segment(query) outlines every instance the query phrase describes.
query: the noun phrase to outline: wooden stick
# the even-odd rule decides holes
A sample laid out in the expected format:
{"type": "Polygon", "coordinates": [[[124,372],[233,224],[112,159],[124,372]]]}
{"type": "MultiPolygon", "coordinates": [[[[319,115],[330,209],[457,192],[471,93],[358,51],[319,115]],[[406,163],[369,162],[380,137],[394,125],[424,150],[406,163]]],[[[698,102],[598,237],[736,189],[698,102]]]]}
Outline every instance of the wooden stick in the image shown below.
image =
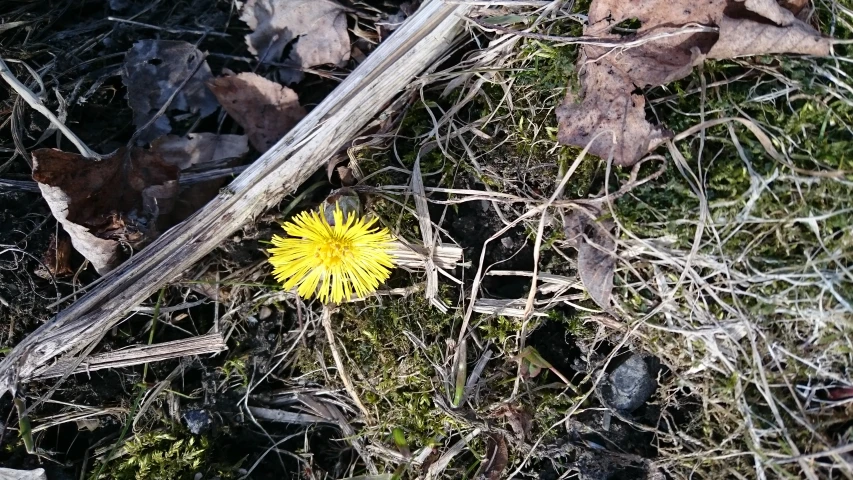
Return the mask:
{"type": "Polygon", "coordinates": [[[329,157],[343,147],[402,90],[411,83],[413,78],[442,56],[462,30],[462,21],[470,6],[465,5],[449,5],[440,0],[428,0],[300,123],[201,210],[163,235],[124,264],[110,272],[99,285],[20,342],[0,363],[0,397],[7,391],[16,391],[17,383],[32,376],[34,371],[58,355],[74,355],[101,339],[105,332],[121,321],[127,311],[151,296],[159,288],[178,277],[241,227],[294,190],[327,162],[329,157]]]}

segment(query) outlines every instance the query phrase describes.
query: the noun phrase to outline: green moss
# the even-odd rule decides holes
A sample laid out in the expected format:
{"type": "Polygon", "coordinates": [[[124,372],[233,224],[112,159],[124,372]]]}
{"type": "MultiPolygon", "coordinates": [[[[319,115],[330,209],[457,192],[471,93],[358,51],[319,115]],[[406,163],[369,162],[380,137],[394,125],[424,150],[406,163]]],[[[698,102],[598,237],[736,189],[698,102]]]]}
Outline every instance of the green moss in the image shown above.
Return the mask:
{"type": "MultiPolygon", "coordinates": [[[[428,444],[438,435],[453,427],[456,422],[436,407],[433,396],[445,393],[444,379],[439,378],[434,365],[443,365],[446,347],[444,339],[452,337],[455,315],[442,314],[418,295],[404,299],[387,300],[381,305],[376,301],[368,301],[365,305],[344,305],[335,319],[336,338],[343,344],[354,370],[351,374],[368,409],[379,412],[380,431],[390,432],[395,428],[402,429],[414,449],[428,444]],[[405,332],[423,342],[417,347],[405,332]]],[[[330,354],[326,353],[331,364],[330,354]]]]}
{"type": "Polygon", "coordinates": [[[191,479],[199,472],[205,470],[207,451],[209,446],[206,438],[189,435],[181,437],[171,433],[152,431],[135,435],[123,445],[123,455],[109,462],[105,471],[97,478],[104,479],[127,480],[145,480],[153,478],[168,480],[191,479]]]}

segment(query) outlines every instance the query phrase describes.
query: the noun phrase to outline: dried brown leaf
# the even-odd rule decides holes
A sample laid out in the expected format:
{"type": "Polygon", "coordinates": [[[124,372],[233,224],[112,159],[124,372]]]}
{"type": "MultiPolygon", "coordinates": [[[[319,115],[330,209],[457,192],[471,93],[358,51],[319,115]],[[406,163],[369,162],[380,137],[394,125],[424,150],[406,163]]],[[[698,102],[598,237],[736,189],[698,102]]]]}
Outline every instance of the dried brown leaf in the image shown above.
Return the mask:
{"type": "MultiPolygon", "coordinates": [[[[615,226],[612,221],[595,222],[587,213],[573,210],[563,216],[563,229],[569,245],[578,250],[578,275],[591,298],[603,309],[609,309],[616,263],[615,255],[616,245],[614,238],[609,233],[615,226]]],[[[595,215],[601,215],[600,210],[594,209],[591,213],[595,215]]]]}
{"type": "MultiPolygon", "coordinates": [[[[244,135],[219,135],[211,133],[196,133],[182,137],[170,135],[162,137],[152,143],[151,150],[158,154],[166,163],[177,167],[183,171],[191,168],[207,170],[235,166],[248,151],[248,137],[244,135]]],[[[170,223],[176,223],[188,217],[212,199],[229,180],[225,178],[218,178],[192,184],[182,188],[174,204],[170,217],[170,223]]]]}
{"type": "Polygon", "coordinates": [[[603,309],[607,311],[610,307],[610,298],[613,286],[613,281],[615,269],[615,241],[600,227],[593,227],[587,231],[592,233],[581,242],[578,255],[578,266],[579,276],[590,297],[603,309]]]}
{"type": "Polygon", "coordinates": [[[297,94],[290,88],[268,80],[253,73],[241,73],[237,75],[225,75],[213,80],[208,86],[230,116],[244,128],[253,147],[261,153],[265,152],[281,138],[306,115],[306,111],[299,103],[297,94]]]}
{"type": "Polygon", "coordinates": [[[505,417],[511,429],[518,440],[523,442],[528,436],[533,425],[533,419],[531,414],[519,406],[508,404],[504,404],[497,408],[490,416],[499,417],[505,417]]]}
{"type": "MultiPolygon", "coordinates": [[[[203,59],[202,53],[192,44],[182,41],[152,40],[143,40],[136,43],[126,54],[122,74],[122,80],[127,89],[128,103],[134,113],[134,125],[140,128],[146,124],[195,70],[195,73],[177,94],[168,109],[197,113],[204,117],[214,112],[218,106],[216,100],[205,86],[206,82],[213,78],[209,67],[203,59]],[[196,70],[199,60],[204,63],[196,70]]],[[[142,133],[137,140],[143,143],[151,141],[171,131],[170,120],[164,114],[142,133]]]]}
{"type": "Polygon", "coordinates": [[[151,149],[159,154],[162,160],[183,170],[193,167],[203,166],[209,168],[221,166],[228,160],[243,157],[248,151],[248,137],[244,135],[219,135],[211,133],[197,133],[184,136],[167,135],[153,142],[151,149]]]}
{"type": "MultiPolygon", "coordinates": [[[[600,136],[589,149],[591,153],[607,159],[613,150],[613,163],[629,167],[671,135],[668,131],[646,122],[643,96],[634,93],[637,89],[669,83],[689,75],[693,67],[706,59],[724,59],[742,56],[785,53],[825,56],[830,52],[830,40],[795,17],[793,12],[782,7],[774,0],[710,0],[698,3],[691,0],[643,0],[628,2],[617,0],[594,0],[590,7],[589,22],[583,33],[617,45],[613,47],[585,45],[579,60],[581,88],[577,94],[570,91],[557,111],[559,123],[558,139],[561,143],[584,147],[599,133],[608,131],[613,133],[600,136]],[[622,36],[612,33],[613,26],[630,19],[640,20],[641,26],[634,35],[622,36]],[[681,33],[686,26],[717,26],[718,32],[681,33]],[[639,46],[623,47],[627,42],[640,42],[639,46]]],[[[802,9],[801,2],[787,2],[794,12],[802,9]]]]}
{"type": "Polygon", "coordinates": [[[502,478],[502,475],[508,464],[508,449],[506,441],[502,435],[498,434],[491,434],[487,436],[486,445],[486,455],[481,466],[480,471],[474,478],[489,480],[498,480],[502,478]]]}
{"type": "Polygon", "coordinates": [[[351,51],[344,6],[330,0],[248,0],[243,9],[240,19],[247,23],[253,32],[245,37],[250,52],[263,61],[279,61],[286,46],[295,40],[289,54],[287,61],[296,67],[307,68],[314,66],[328,64],[343,66],[349,59],[351,51]]]}
{"type": "Polygon", "coordinates": [[[46,279],[55,278],[59,278],[71,275],[73,271],[70,264],[72,249],[70,238],[64,231],[60,230],[58,234],[52,234],[47,248],[44,252],[42,259],[42,266],[34,272],[38,276],[46,279]]]}
{"type": "Polygon", "coordinates": [[[74,248],[90,261],[99,273],[104,274],[119,264],[123,256],[122,246],[136,251],[159,234],[158,218],[169,213],[178,191],[178,169],[162,161],[155,153],[135,148],[129,151],[121,149],[99,160],[88,159],[76,154],[53,149],[40,149],[33,152],[33,175],[54,216],[69,235],[74,248]]]}

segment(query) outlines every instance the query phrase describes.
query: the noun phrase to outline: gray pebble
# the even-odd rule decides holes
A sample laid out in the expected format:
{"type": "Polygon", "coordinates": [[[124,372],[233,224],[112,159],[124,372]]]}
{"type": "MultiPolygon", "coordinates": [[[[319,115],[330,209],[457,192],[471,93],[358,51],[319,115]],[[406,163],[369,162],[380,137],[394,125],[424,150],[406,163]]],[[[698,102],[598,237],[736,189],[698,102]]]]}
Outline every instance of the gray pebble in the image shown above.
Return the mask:
{"type": "Polygon", "coordinates": [[[632,412],[641,406],[649,399],[656,389],[656,381],[651,375],[648,365],[641,355],[633,354],[610,374],[606,383],[602,386],[601,393],[604,400],[613,408],[626,412],[632,412]]]}

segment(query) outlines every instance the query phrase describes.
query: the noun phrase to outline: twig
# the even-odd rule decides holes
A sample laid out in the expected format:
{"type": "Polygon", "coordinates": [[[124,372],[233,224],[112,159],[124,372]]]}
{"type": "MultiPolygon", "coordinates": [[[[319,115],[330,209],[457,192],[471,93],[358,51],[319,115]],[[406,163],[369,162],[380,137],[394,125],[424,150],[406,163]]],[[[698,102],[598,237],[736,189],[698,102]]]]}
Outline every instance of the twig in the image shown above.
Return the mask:
{"type": "Polygon", "coordinates": [[[21,98],[25,101],[34,109],[49,119],[51,123],[55,126],[76,146],[78,150],[84,157],[92,159],[97,159],[101,157],[93,151],[47,108],[41,102],[33,92],[18,80],[2,58],[0,58],[0,75],[18,94],[21,98]]]}
{"type": "Polygon", "coordinates": [[[331,311],[328,306],[324,306],[322,313],[322,322],[326,335],[338,373],[347,391],[354,402],[364,415],[366,421],[370,421],[371,417],[369,412],[361,401],[348,374],[347,373],[336,345],[336,341],[331,323],[331,311]]]}

